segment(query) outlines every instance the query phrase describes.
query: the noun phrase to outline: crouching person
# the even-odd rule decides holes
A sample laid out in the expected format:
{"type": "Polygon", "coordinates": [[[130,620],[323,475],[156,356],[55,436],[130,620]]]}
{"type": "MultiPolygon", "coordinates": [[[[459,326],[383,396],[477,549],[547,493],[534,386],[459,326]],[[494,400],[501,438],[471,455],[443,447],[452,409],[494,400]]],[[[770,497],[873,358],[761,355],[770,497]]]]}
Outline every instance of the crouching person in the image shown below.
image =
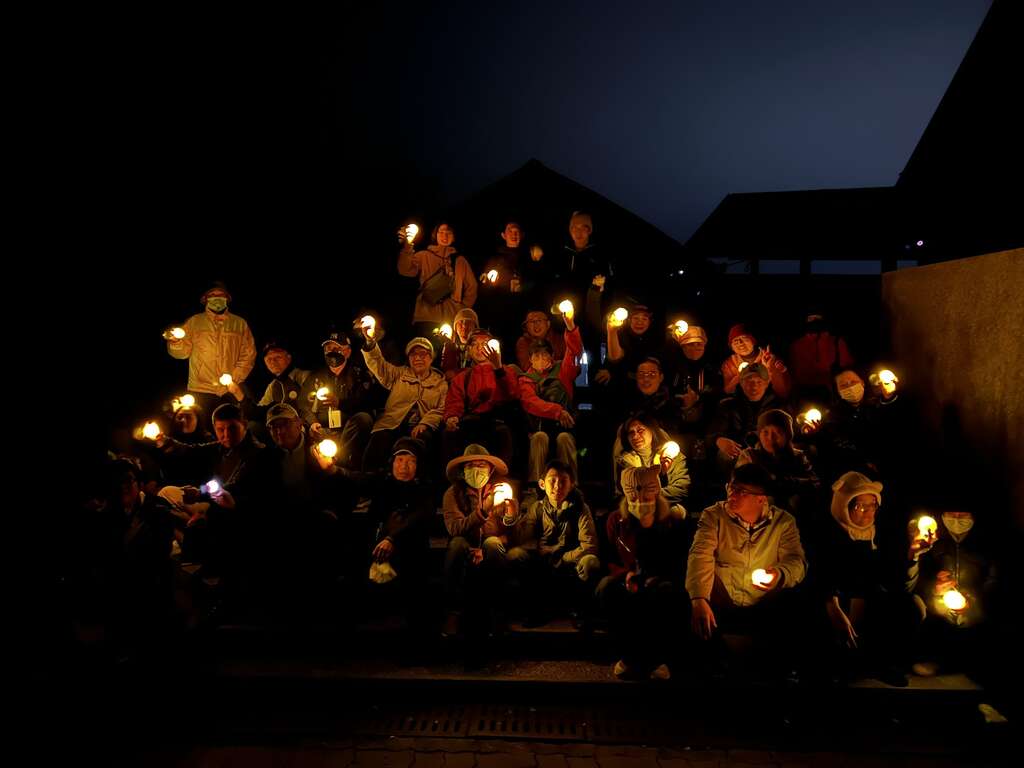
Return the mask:
{"type": "Polygon", "coordinates": [[[683,525],[685,514],[674,510],[660,493],[659,466],[644,468],[627,468],[622,475],[623,496],[618,509],[608,516],[606,527],[609,542],[614,548],[616,559],[609,563],[609,573],[598,586],[597,595],[609,623],[609,627],[619,659],[613,667],[616,677],[649,677],[656,680],[670,679],[669,657],[683,634],[680,620],[685,602],[683,587],[686,559],[686,535],[683,525]]]}
{"type": "Polygon", "coordinates": [[[805,576],[806,561],[795,518],[788,512],[769,504],[770,478],[766,470],[756,465],[750,464],[735,468],[726,487],[727,499],[703,510],[687,562],[686,589],[691,601],[691,623],[694,634],[702,641],[720,640],[723,633],[753,636],[758,655],[775,672],[790,674],[799,613],[792,595],[805,576]]]}
{"type": "Polygon", "coordinates": [[[536,573],[537,586],[528,623],[537,626],[547,622],[559,604],[567,604],[576,628],[585,628],[589,621],[591,603],[601,566],[598,556],[598,542],[593,517],[579,490],[575,488],[575,479],[570,466],[556,459],[548,463],[540,482],[542,497],[526,506],[525,514],[532,519],[537,539],[538,569],[536,573]]]}
{"type": "Polygon", "coordinates": [[[407,436],[397,439],[392,451],[390,471],[375,483],[368,515],[375,531],[369,575],[371,582],[387,590],[396,587],[401,609],[406,618],[408,635],[404,650],[406,654],[415,655],[428,650],[436,630],[428,589],[430,524],[433,513],[432,497],[419,477],[423,447],[419,440],[407,436]]]}

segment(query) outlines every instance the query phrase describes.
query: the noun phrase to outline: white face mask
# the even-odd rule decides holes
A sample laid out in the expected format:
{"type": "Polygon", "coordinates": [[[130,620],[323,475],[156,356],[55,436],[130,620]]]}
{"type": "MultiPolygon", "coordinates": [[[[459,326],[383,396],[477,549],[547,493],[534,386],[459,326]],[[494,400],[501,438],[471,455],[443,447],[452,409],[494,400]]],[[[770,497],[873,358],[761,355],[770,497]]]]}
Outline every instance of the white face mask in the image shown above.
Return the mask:
{"type": "Polygon", "coordinates": [[[973,526],[974,521],[973,516],[956,514],[944,513],[941,518],[947,529],[957,542],[962,541],[963,539],[973,526]]]}
{"type": "Polygon", "coordinates": [[[469,467],[464,470],[464,479],[469,486],[477,490],[483,487],[487,482],[490,476],[490,468],[475,468],[469,467]]]}
{"type": "Polygon", "coordinates": [[[627,500],[627,506],[628,512],[639,520],[643,518],[654,514],[656,505],[656,502],[631,502],[627,500]]]}
{"type": "Polygon", "coordinates": [[[847,388],[844,388],[839,390],[840,397],[845,401],[850,402],[855,404],[861,402],[865,389],[863,384],[855,384],[847,388]]]}

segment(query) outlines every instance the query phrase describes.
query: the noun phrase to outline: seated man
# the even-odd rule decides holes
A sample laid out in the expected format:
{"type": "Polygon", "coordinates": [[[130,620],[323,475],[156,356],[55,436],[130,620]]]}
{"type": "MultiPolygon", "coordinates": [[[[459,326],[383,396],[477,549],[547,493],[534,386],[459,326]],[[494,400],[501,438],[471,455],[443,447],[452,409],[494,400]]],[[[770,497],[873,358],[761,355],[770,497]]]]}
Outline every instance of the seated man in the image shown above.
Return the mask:
{"type": "MultiPolygon", "coordinates": [[[[524,516],[527,531],[516,530],[517,541],[537,542],[537,569],[534,574],[540,589],[535,590],[530,622],[538,625],[545,622],[558,605],[551,598],[567,601],[574,620],[586,622],[589,605],[600,569],[597,534],[591,511],[577,488],[570,466],[556,460],[549,463],[539,483],[544,494],[539,500],[524,504],[519,513],[524,516]],[[532,536],[528,531],[532,525],[532,536]]],[[[517,528],[521,523],[518,517],[511,519],[507,516],[495,521],[499,535],[503,528],[517,528]]]]}
{"type": "Polygon", "coordinates": [[[520,377],[520,399],[528,417],[530,436],[528,479],[530,486],[539,481],[549,457],[551,438],[554,437],[558,459],[572,468],[573,477],[577,471],[576,441],[570,430],[575,422],[571,412],[574,382],[579,373],[578,359],[583,350],[579,329],[575,326],[572,309],[565,313],[564,352],[562,360],[555,362],[553,349],[548,340],[543,338],[534,341],[531,348],[530,364],[524,375],[520,377]]]}
{"type": "Polygon", "coordinates": [[[354,469],[360,466],[373,421],[369,412],[372,408],[372,388],[376,385],[364,367],[351,359],[352,351],[350,339],[346,334],[334,331],[322,343],[326,367],[313,371],[308,377],[299,397],[298,409],[312,436],[319,440],[330,436],[339,442],[342,449],[340,457],[342,464],[354,469]]]}
{"type": "Polygon", "coordinates": [[[532,310],[527,313],[522,326],[523,332],[516,344],[516,358],[519,366],[524,372],[530,367],[532,345],[539,341],[547,341],[551,347],[553,356],[558,360],[564,356],[566,345],[562,335],[553,328],[547,313],[539,310],[532,310]]]}
{"type": "Polygon", "coordinates": [[[782,409],[772,409],[761,413],[757,423],[758,444],[741,452],[736,462],[736,467],[752,463],[764,468],[769,474],[774,490],[772,501],[795,515],[799,522],[804,514],[812,514],[817,506],[820,482],[805,453],[793,447],[793,418],[782,409]]]}
{"type": "Polygon", "coordinates": [[[665,382],[662,365],[658,358],[650,357],[640,362],[631,376],[635,378],[635,386],[630,388],[623,399],[619,422],[627,416],[647,414],[656,418],[660,426],[675,438],[682,432],[682,403],[672,396],[665,382]]]}
{"type": "Polygon", "coordinates": [[[427,338],[417,337],[409,341],[405,348],[408,364],[399,368],[384,359],[370,329],[363,328],[365,341],[362,353],[369,371],[389,393],[384,409],[373,426],[370,439],[363,458],[363,471],[374,471],[382,465],[398,437],[407,436],[419,439],[425,444],[431,444],[440,427],[448,385],[441,372],[431,367],[434,356],[434,347],[427,338]]]}
{"type": "Polygon", "coordinates": [[[464,445],[475,442],[487,445],[507,464],[511,462],[514,445],[513,429],[521,420],[520,397],[518,380],[519,372],[514,366],[503,364],[499,350],[490,345],[492,337],[488,331],[480,329],[472,332],[469,342],[469,351],[472,367],[464,370],[451,380],[446,398],[444,413],[445,432],[442,438],[443,454],[448,461],[460,453],[464,445]]]}
{"type": "Polygon", "coordinates": [[[760,362],[747,366],[740,374],[740,388],[736,394],[723,400],[709,430],[709,444],[713,444],[717,451],[717,463],[721,477],[728,477],[737,457],[744,448],[757,443],[757,422],[760,415],[766,411],[785,407],[784,403],[770,388],[768,370],[760,362]]]}
{"type": "Polygon", "coordinates": [[[708,507],[701,515],[687,562],[686,589],[691,601],[691,625],[696,638],[706,641],[725,632],[747,633],[771,643],[769,658],[790,668],[788,654],[795,649],[793,600],[784,598],[804,579],[807,565],[796,522],[791,514],[769,504],[770,478],[762,468],[752,464],[736,467],[727,486],[727,500],[708,507]]]}
{"type": "Polygon", "coordinates": [[[608,515],[606,526],[607,537],[615,552],[615,558],[609,565],[609,573],[597,587],[597,596],[604,609],[619,658],[614,667],[616,677],[640,676],[663,680],[670,677],[669,659],[683,638],[679,618],[683,611],[683,585],[687,548],[687,538],[682,515],[673,512],[660,492],[659,472],[657,467],[631,468],[623,472],[622,481],[625,493],[617,509],[608,515]]]}

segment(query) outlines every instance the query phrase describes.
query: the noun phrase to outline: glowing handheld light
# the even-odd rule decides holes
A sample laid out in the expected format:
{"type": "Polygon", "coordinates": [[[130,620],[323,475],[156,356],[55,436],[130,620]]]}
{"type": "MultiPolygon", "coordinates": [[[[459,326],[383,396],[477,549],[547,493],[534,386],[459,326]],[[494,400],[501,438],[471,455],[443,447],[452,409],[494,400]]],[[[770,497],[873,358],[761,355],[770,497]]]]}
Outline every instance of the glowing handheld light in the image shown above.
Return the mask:
{"type": "Polygon", "coordinates": [[[497,282],[499,274],[496,269],[492,269],[487,272],[485,276],[487,281],[493,284],[497,282]]]}
{"type": "Polygon", "coordinates": [[[321,387],[316,390],[315,396],[317,400],[321,401],[325,401],[330,392],[329,387],[321,387]]]}
{"type": "Polygon", "coordinates": [[[415,223],[411,223],[405,226],[405,236],[408,243],[412,244],[418,235],[419,231],[419,227],[415,223]]]}
{"type": "Polygon", "coordinates": [[[375,331],[376,321],[374,317],[369,315],[361,317],[360,322],[361,328],[365,329],[367,336],[373,338],[375,331]]]}
{"type": "Polygon", "coordinates": [[[449,339],[453,339],[453,329],[451,325],[447,323],[442,324],[438,330],[439,334],[449,339]]]}
{"type": "Polygon", "coordinates": [[[179,398],[179,402],[181,407],[186,409],[194,407],[196,402],[195,397],[191,394],[184,394],[179,398]]]}
{"type": "Polygon", "coordinates": [[[674,323],[672,327],[672,331],[675,336],[680,338],[685,335],[689,328],[688,323],[684,320],[679,320],[674,323]]]}
{"type": "Polygon", "coordinates": [[[493,503],[496,506],[503,503],[513,498],[513,492],[509,483],[500,483],[495,487],[493,503]]]}
{"type": "Polygon", "coordinates": [[[627,309],[620,307],[615,309],[611,315],[611,325],[614,327],[621,327],[627,319],[629,314],[627,309]]]}
{"type": "Polygon", "coordinates": [[[558,309],[561,313],[566,315],[570,315],[574,313],[574,305],[569,299],[565,299],[558,304],[558,309]]]}
{"type": "Polygon", "coordinates": [[[330,439],[324,439],[318,445],[318,450],[321,455],[327,458],[334,458],[337,454],[339,449],[337,443],[330,439]]]}
{"type": "Polygon", "coordinates": [[[738,371],[741,372],[747,367],[748,367],[749,363],[745,361],[744,361],[740,363],[738,367],[738,371]]]}
{"type": "Polygon", "coordinates": [[[224,386],[230,386],[233,382],[233,377],[228,373],[223,373],[219,378],[219,383],[224,386]]]}
{"type": "Polygon", "coordinates": [[[155,421],[150,421],[145,424],[142,430],[143,437],[150,440],[156,440],[160,433],[159,425],[155,421]]]}
{"type": "Polygon", "coordinates": [[[495,352],[500,353],[500,342],[496,339],[492,338],[487,342],[487,346],[495,352]]]}
{"type": "Polygon", "coordinates": [[[214,479],[209,480],[203,487],[203,488],[208,494],[212,496],[217,494],[221,492],[222,488],[218,480],[214,479]]]}
{"type": "Polygon", "coordinates": [[[174,327],[170,329],[170,334],[174,339],[179,340],[183,339],[186,335],[184,328],[178,327],[174,327]]]}
{"type": "Polygon", "coordinates": [[[674,441],[668,441],[663,447],[661,452],[662,456],[671,459],[675,459],[681,452],[680,446],[674,441]]]}
{"type": "Polygon", "coordinates": [[[764,569],[754,569],[752,573],[752,584],[764,587],[771,585],[775,579],[775,574],[770,574],[764,569]]]}
{"type": "Polygon", "coordinates": [[[964,610],[967,606],[967,601],[963,594],[956,589],[952,589],[943,594],[942,599],[943,603],[950,611],[957,612],[964,610]]]}
{"type": "Polygon", "coordinates": [[[937,521],[933,518],[929,516],[922,516],[917,522],[917,526],[919,534],[922,538],[929,538],[935,535],[938,529],[937,521]]]}

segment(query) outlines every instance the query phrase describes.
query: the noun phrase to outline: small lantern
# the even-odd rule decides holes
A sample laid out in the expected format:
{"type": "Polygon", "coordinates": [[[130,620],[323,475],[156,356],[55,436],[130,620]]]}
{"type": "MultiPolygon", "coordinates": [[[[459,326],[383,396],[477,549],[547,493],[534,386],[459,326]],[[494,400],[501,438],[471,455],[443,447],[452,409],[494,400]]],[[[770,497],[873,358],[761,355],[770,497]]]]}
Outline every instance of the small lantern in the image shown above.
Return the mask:
{"type": "Polygon", "coordinates": [[[496,486],[494,493],[493,502],[495,506],[496,506],[514,498],[512,489],[509,483],[501,483],[496,486]]]}
{"type": "Polygon", "coordinates": [[[366,315],[361,318],[359,322],[362,329],[366,331],[367,336],[374,337],[376,321],[374,317],[369,315],[366,315]]]}
{"type": "Polygon", "coordinates": [[[920,538],[930,538],[936,535],[938,528],[937,521],[932,517],[925,515],[920,518],[917,522],[917,526],[920,538]]]}
{"type": "Polygon", "coordinates": [[[405,236],[408,243],[412,244],[418,235],[419,231],[419,227],[414,223],[411,223],[405,226],[405,236]]]}
{"type": "Polygon", "coordinates": [[[225,387],[230,386],[233,382],[233,377],[228,373],[223,373],[219,378],[219,383],[225,387]]]}
{"type": "Polygon", "coordinates": [[[495,352],[500,354],[500,343],[496,338],[492,338],[487,341],[487,346],[495,352]]]}
{"type": "Polygon", "coordinates": [[[775,579],[775,574],[770,574],[764,569],[759,568],[754,570],[752,573],[752,583],[756,586],[766,587],[771,585],[775,579]]]}
{"type": "Polygon", "coordinates": [[[685,320],[678,320],[671,326],[673,334],[678,338],[682,338],[687,332],[689,327],[688,324],[685,320]]]}
{"type": "Polygon", "coordinates": [[[447,323],[443,323],[438,330],[438,333],[442,336],[450,340],[453,338],[453,329],[451,325],[447,323]]]}
{"type": "Polygon", "coordinates": [[[661,455],[666,458],[672,459],[674,460],[681,452],[680,446],[674,441],[667,441],[662,448],[661,455]]]}
{"type": "Polygon", "coordinates": [[[180,406],[182,408],[188,409],[194,407],[196,402],[195,398],[192,394],[188,394],[188,393],[181,396],[179,400],[180,406]]]}
{"type": "Polygon", "coordinates": [[[625,322],[629,315],[628,310],[623,307],[616,308],[611,315],[611,325],[614,327],[621,327],[625,322]]]}
{"type": "Polygon", "coordinates": [[[212,479],[203,487],[208,494],[212,496],[220,493],[222,489],[219,481],[215,479],[212,479]]]}
{"type": "Polygon", "coordinates": [[[485,276],[487,281],[493,284],[497,282],[499,274],[496,269],[492,269],[487,272],[485,276]]]}
{"type": "Polygon", "coordinates": [[[317,447],[320,454],[326,458],[333,459],[337,454],[339,449],[337,443],[330,439],[325,439],[320,441],[317,447]]]}
{"type": "Polygon", "coordinates": [[[316,390],[315,396],[317,400],[321,401],[325,401],[330,392],[329,387],[321,387],[316,390]]]}
{"type": "Polygon", "coordinates": [[[955,613],[962,611],[967,607],[967,601],[963,594],[954,588],[944,593],[942,597],[942,601],[946,608],[955,613]]]}
{"type": "Polygon", "coordinates": [[[738,372],[742,372],[746,367],[748,367],[749,363],[745,361],[744,361],[739,364],[738,368],[738,372]]]}
{"type": "Polygon", "coordinates": [[[174,327],[169,331],[172,337],[177,340],[181,340],[186,336],[186,332],[183,328],[179,327],[174,327]]]}
{"type": "Polygon", "coordinates": [[[155,421],[150,421],[145,424],[142,429],[142,434],[144,438],[151,440],[156,440],[160,433],[159,425],[155,421]]]}
{"type": "Polygon", "coordinates": [[[570,315],[574,313],[574,305],[569,299],[565,299],[558,304],[558,310],[564,315],[570,315]]]}

